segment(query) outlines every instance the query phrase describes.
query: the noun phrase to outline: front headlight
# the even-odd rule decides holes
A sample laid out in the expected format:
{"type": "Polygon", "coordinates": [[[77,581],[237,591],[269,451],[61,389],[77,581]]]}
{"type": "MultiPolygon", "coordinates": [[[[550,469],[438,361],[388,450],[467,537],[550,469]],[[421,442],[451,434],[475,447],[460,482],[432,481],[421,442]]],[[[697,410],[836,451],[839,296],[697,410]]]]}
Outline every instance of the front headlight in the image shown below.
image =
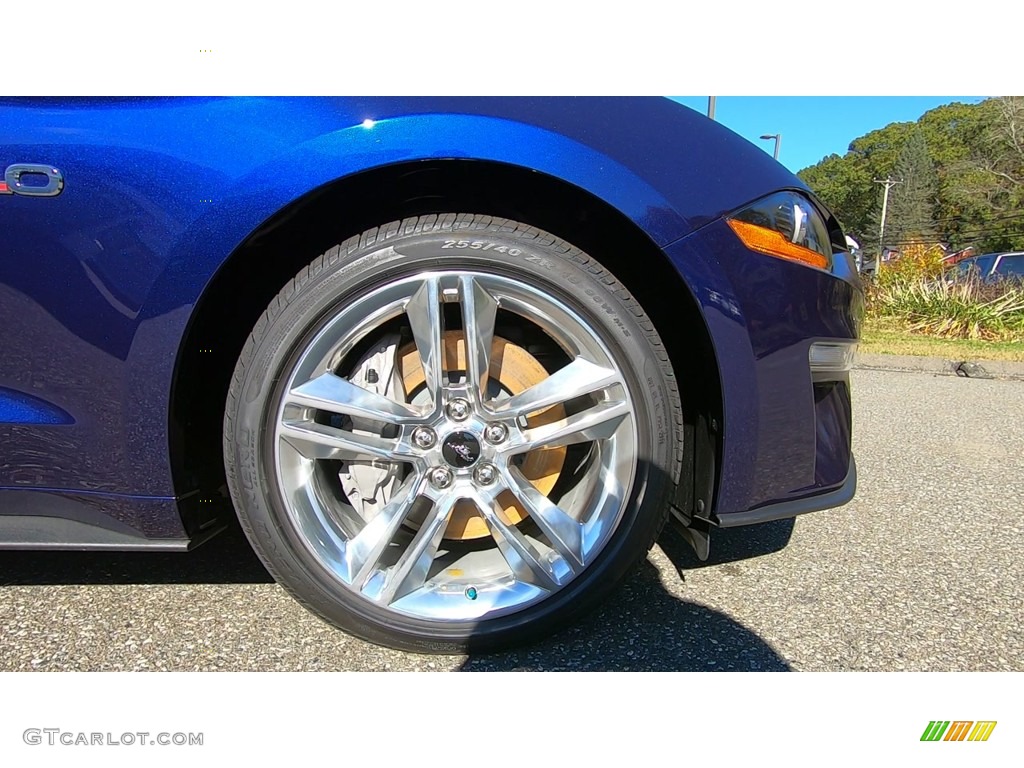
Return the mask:
{"type": "Polygon", "coordinates": [[[758,252],[827,270],[832,262],[832,248],[828,230],[823,217],[812,203],[798,193],[786,191],[774,194],[727,218],[727,222],[746,247],[758,252]]]}

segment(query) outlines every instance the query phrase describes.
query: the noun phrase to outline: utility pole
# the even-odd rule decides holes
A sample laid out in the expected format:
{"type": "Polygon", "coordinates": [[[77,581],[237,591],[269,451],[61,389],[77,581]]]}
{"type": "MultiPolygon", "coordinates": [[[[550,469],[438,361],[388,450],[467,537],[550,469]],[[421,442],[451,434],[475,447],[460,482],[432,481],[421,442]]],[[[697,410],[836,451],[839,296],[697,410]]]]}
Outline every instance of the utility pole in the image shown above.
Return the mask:
{"type": "Polygon", "coordinates": [[[902,183],[902,180],[893,180],[890,175],[885,180],[875,179],[873,183],[879,183],[884,185],[884,190],[881,217],[879,239],[879,250],[876,265],[875,273],[876,277],[880,274],[882,267],[882,254],[884,246],[884,234],[886,218],[888,197],[891,187],[896,185],[902,183]]]}
{"type": "Polygon", "coordinates": [[[711,120],[715,120],[715,116],[716,98],[718,97],[712,96],[708,96],[708,104],[707,115],[711,120]]]}

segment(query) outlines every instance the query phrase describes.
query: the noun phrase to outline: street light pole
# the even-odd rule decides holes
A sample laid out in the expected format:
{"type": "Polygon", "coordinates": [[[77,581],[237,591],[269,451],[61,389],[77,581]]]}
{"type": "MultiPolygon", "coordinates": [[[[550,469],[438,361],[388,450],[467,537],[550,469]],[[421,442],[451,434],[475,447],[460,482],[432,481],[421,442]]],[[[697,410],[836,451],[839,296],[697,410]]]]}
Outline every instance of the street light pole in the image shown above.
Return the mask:
{"type": "Polygon", "coordinates": [[[718,97],[712,96],[708,96],[708,102],[707,115],[711,120],[715,120],[715,116],[716,98],[718,97]]]}
{"type": "Polygon", "coordinates": [[[778,134],[763,135],[759,137],[763,140],[775,140],[773,156],[776,161],[779,159],[779,153],[782,135],[778,134]]]}

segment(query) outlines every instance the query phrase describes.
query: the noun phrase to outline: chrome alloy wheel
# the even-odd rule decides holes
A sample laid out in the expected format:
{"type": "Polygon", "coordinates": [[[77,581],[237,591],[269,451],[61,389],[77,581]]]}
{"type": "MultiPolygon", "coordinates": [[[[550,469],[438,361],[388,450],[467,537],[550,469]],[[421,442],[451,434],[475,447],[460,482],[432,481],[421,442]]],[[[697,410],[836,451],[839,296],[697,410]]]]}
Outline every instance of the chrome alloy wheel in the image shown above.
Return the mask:
{"type": "Polygon", "coordinates": [[[591,325],[553,293],[493,273],[431,270],[372,288],[338,308],[299,349],[268,412],[278,499],[301,544],[333,581],[381,609],[432,622],[463,622],[510,614],[551,596],[581,574],[606,546],[622,519],[636,474],[637,425],[634,407],[619,364],[591,325]],[[501,353],[507,340],[495,330],[521,332],[543,361],[546,376],[517,392],[501,382],[501,353]],[[372,392],[355,372],[368,351],[386,351],[393,361],[385,385],[372,392]],[[343,489],[337,473],[354,464],[373,468],[391,490],[370,500],[374,488],[343,489]],[[405,392],[397,339],[406,339],[422,371],[419,387],[405,392]],[[560,450],[553,482],[539,483],[527,469],[528,462],[560,450]],[[466,507],[482,521],[483,538],[458,535],[453,520],[466,507]],[[453,337],[463,354],[451,354],[453,337]]]}

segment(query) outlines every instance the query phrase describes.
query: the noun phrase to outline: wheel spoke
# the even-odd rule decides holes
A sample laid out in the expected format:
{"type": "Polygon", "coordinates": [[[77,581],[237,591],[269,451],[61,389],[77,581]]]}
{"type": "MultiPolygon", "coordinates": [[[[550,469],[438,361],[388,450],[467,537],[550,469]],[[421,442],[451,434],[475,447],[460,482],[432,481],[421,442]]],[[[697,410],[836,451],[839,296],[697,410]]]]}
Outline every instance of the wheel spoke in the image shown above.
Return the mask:
{"type": "Polygon", "coordinates": [[[497,512],[494,495],[477,494],[472,499],[481,513],[500,552],[517,580],[529,583],[547,590],[553,590],[567,582],[574,572],[570,564],[556,551],[552,551],[546,556],[517,527],[506,522],[497,512]]]}
{"type": "Polygon", "coordinates": [[[432,396],[435,408],[440,401],[440,391],[443,375],[442,363],[443,355],[442,336],[443,332],[438,279],[427,275],[420,287],[409,300],[406,306],[406,311],[416,346],[421,359],[427,389],[432,396]]]}
{"type": "Polygon", "coordinates": [[[422,587],[427,579],[431,567],[436,557],[456,500],[451,493],[437,500],[426,516],[415,536],[399,559],[386,575],[383,585],[375,596],[376,600],[385,604],[389,604],[422,587]]]}
{"type": "Polygon", "coordinates": [[[396,461],[410,461],[413,457],[397,441],[370,434],[363,434],[337,429],[311,421],[285,421],[280,424],[279,431],[280,436],[308,459],[343,459],[368,456],[396,461]]]}
{"type": "Polygon", "coordinates": [[[344,567],[342,577],[358,588],[364,584],[378,564],[385,551],[392,542],[398,530],[411,511],[414,502],[422,488],[425,476],[421,471],[410,477],[376,516],[366,523],[361,532],[346,543],[342,563],[344,567]]]}
{"type": "Polygon", "coordinates": [[[497,415],[518,418],[557,404],[604,389],[616,383],[621,383],[621,377],[613,370],[596,365],[582,358],[578,358],[538,383],[512,397],[494,405],[490,410],[497,415]]]}
{"type": "Polygon", "coordinates": [[[515,466],[510,466],[503,473],[503,479],[508,487],[549,540],[552,546],[569,564],[575,570],[585,564],[585,557],[582,525],[553,502],[530,483],[515,466]]]}
{"type": "Polygon", "coordinates": [[[508,449],[513,453],[520,453],[535,449],[556,447],[610,438],[630,412],[630,405],[622,400],[597,404],[593,407],[555,422],[524,430],[518,440],[508,449]]]}
{"type": "Polygon", "coordinates": [[[286,401],[296,405],[392,423],[405,423],[423,416],[416,409],[360,387],[333,373],[327,372],[291,390],[286,401]]]}
{"type": "Polygon", "coordinates": [[[605,492],[602,499],[592,513],[590,518],[582,525],[583,545],[584,552],[590,552],[595,543],[604,539],[605,535],[613,528],[617,521],[617,512],[623,504],[625,492],[618,477],[606,467],[601,466],[598,476],[598,482],[605,492]]]}
{"type": "Polygon", "coordinates": [[[478,280],[465,276],[460,279],[460,290],[467,365],[467,381],[471,395],[478,396],[481,403],[485,400],[488,387],[491,348],[493,341],[496,314],[498,306],[494,298],[486,291],[478,280]]]}
{"type": "Polygon", "coordinates": [[[606,337],[581,308],[547,285],[497,269],[474,269],[440,258],[418,270],[410,259],[407,272],[381,275],[381,283],[351,298],[317,333],[289,365],[266,375],[283,377],[267,412],[278,415],[266,438],[272,448],[283,524],[309,558],[326,572],[345,607],[399,632],[407,619],[423,629],[467,626],[514,614],[540,604],[584,575],[617,534],[635,481],[642,430],[637,431],[636,391],[618,363],[616,338],[606,337]],[[332,364],[360,358],[353,371],[332,364]],[[544,367],[555,356],[564,361],[557,370],[544,367]]]}

